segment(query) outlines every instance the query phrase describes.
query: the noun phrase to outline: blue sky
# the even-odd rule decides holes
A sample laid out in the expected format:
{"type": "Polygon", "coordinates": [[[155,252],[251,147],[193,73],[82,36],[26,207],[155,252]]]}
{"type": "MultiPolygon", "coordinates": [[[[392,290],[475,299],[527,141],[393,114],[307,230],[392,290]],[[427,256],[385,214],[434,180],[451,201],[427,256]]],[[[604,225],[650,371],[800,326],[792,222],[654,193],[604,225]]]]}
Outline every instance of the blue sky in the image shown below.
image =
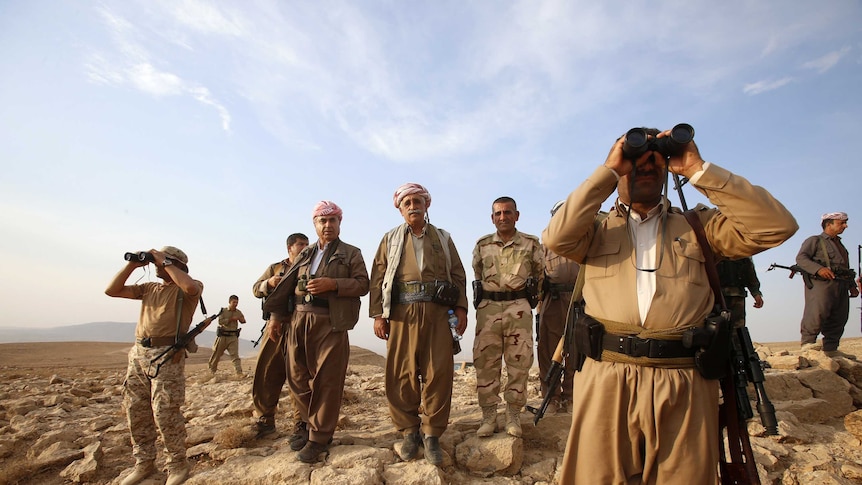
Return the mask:
{"type": "MultiPolygon", "coordinates": [[[[368,263],[384,232],[401,221],[390,199],[395,188],[408,180],[422,183],[432,192],[431,221],[450,231],[467,266],[476,239],[492,230],[490,202],[502,194],[516,198],[521,212],[519,230],[538,235],[547,223],[551,206],[575,188],[605,157],[614,140],[634,125],[668,128],[681,121],[693,124],[702,156],[767,188],[796,215],[801,231],[782,246],[755,257],[767,305],[748,314],[754,340],[797,340],[803,285],[783,272],[764,272],[769,263],[791,264],[804,237],[820,232],[819,214],[841,209],[851,215],[844,237],[855,266],[862,230],[858,208],[862,122],[862,3],[846,0],[804,1],[648,2],[521,1],[509,2],[352,2],[56,1],[0,2],[0,237],[2,326],[46,327],[100,321],[135,321],[137,304],[104,296],[103,289],[122,265],[123,252],[175,244],[189,253],[191,273],[206,284],[205,301],[214,310],[236,292],[256,334],[259,311],[250,287],[267,265],[285,256],[284,237],[297,230],[313,237],[310,210],[319,199],[334,199],[345,211],[341,238],[361,248],[368,263]]],[[[382,352],[365,307],[350,342],[382,352]]],[[[859,300],[852,303],[847,335],[860,336],[859,300]]],[[[706,201],[687,186],[688,204],[706,201]]]]}

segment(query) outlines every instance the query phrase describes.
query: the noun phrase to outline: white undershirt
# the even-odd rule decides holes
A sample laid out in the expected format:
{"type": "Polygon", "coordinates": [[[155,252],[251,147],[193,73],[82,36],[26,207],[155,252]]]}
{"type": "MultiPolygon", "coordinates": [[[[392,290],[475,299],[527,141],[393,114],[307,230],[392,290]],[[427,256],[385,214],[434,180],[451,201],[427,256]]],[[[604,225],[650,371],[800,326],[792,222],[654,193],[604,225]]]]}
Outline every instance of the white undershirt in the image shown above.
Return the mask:
{"type": "MultiPolygon", "coordinates": [[[[633,211],[629,210],[630,218],[629,229],[633,245],[635,245],[635,263],[637,268],[648,269],[656,269],[658,262],[658,252],[657,243],[663,202],[648,212],[646,219],[642,220],[640,215],[633,211]]],[[[643,325],[651,305],[656,289],[656,271],[636,271],[636,287],[640,320],[639,324],[643,325]]]]}
{"type": "Polygon", "coordinates": [[[322,262],[323,256],[329,244],[330,243],[325,243],[322,248],[318,245],[317,251],[315,253],[312,259],[310,267],[310,274],[314,275],[316,274],[320,264],[322,262]]]}

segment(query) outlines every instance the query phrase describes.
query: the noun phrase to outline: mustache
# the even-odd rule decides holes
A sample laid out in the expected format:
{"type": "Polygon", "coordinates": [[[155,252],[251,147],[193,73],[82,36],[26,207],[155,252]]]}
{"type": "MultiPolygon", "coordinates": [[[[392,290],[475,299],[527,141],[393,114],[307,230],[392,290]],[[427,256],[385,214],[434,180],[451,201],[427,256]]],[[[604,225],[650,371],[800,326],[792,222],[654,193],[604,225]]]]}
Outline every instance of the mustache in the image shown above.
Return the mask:
{"type": "Polygon", "coordinates": [[[412,209],[408,210],[408,215],[419,214],[421,215],[425,213],[425,211],[421,209],[412,209]]]}

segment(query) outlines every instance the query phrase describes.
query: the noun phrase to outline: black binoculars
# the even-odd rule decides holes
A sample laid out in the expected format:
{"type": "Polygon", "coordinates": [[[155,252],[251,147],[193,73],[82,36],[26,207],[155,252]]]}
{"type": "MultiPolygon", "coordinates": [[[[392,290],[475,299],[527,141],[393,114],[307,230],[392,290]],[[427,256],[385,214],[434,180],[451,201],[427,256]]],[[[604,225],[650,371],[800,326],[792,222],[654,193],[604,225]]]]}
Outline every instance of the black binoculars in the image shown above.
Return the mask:
{"type": "Polygon", "coordinates": [[[684,146],[693,140],[694,134],[694,129],[690,124],[681,123],[672,128],[669,136],[650,139],[646,129],[642,128],[633,128],[628,131],[625,136],[625,141],[623,145],[623,154],[626,159],[634,161],[648,151],[655,151],[666,157],[668,157],[682,153],[684,146]]]}
{"type": "Polygon", "coordinates": [[[124,254],[124,258],[126,261],[141,262],[154,263],[154,257],[151,253],[142,251],[140,252],[127,252],[124,254]]]}

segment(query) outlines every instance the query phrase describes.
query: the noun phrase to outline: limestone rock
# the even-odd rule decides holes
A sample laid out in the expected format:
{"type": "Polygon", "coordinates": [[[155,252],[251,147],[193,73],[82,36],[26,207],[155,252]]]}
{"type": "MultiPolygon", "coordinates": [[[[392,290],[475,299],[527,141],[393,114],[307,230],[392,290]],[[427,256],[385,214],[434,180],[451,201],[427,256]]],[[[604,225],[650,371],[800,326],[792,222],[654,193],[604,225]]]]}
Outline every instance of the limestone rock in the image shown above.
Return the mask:
{"type": "Polygon", "coordinates": [[[862,441],[862,410],[858,410],[848,414],[844,418],[844,425],[848,432],[849,432],[859,440],[862,441]]]}
{"type": "Polygon", "coordinates": [[[74,482],[79,483],[92,481],[95,477],[99,466],[99,462],[102,458],[103,454],[100,442],[97,442],[83,449],[84,457],[75,461],[60,472],[60,476],[74,482]]]}
{"type": "Polygon", "coordinates": [[[474,435],[456,446],[456,462],[460,465],[466,467],[470,473],[479,476],[490,476],[497,472],[510,475],[519,472],[523,457],[523,440],[509,436],[504,433],[496,433],[492,436],[487,438],[480,438],[474,435]]]}

